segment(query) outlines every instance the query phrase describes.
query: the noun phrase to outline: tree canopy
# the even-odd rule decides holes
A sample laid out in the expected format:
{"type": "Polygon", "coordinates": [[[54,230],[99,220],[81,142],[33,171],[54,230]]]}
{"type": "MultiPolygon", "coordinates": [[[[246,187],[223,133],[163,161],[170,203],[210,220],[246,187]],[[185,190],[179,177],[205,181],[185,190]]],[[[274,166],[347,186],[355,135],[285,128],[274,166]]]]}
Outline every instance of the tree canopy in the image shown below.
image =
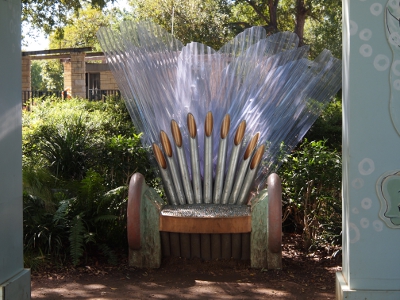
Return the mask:
{"type": "Polygon", "coordinates": [[[31,86],[32,90],[39,90],[58,91],[63,90],[63,67],[62,63],[58,60],[40,60],[38,61],[32,61],[31,70],[31,86]]]}
{"type": "Polygon", "coordinates": [[[114,19],[128,18],[135,19],[151,19],[173,34],[184,43],[196,41],[218,48],[235,35],[247,28],[255,25],[262,26],[270,33],[281,31],[292,31],[299,35],[301,45],[306,44],[311,45],[312,55],[316,55],[323,48],[327,48],[333,52],[336,57],[341,57],[341,0],[192,0],[129,0],[133,13],[126,13],[116,10],[113,19],[109,17],[110,12],[102,12],[102,8],[108,3],[115,0],[91,0],[85,3],[79,0],[23,0],[22,20],[28,22],[34,27],[42,29],[45,33],[52,34],[53,40],[57,40],[59,44],[53,42],[51,46],[59,48],[60,44],[73,47],[80,46],[95,46],[95,33],[100,25],[106,25],[114,19]]]}
{"type": "Polygon", "coordinates": [[[108,26],[110,22],[110,18],[104,14],[100,10],[89,6],[78,10],[78,15],[67,25],[61,29],[54,31],[50,36],[50,48],[66,48],[89,47],[94,47],[100,50],[96,36],[97,30],[102,26],[108,26]]]}
{"type": "Polygon", "coordinates": [[[219,48],[227,39],[229,32],[227,25],[229,22],[230,11],[230,6],[227,0],[193,0],[189,1],[185,0],[131,0],[130,3],[133,7],[137,19],[151,19],[157,23],[185,44],[192,41],[200,42],[215,48],[219,48]]]}
{"type": "Polygon", "coordinates": [[[341,0],[328,0],[324,1],[316,0],[237,0],[233,1],[221,0],[193,0],[189,1],[179,0],[130,0],[137,18],[142,19],[149,18],[171,32],[184,43],[192,41],[201,42],[217,48],[226,42],[230,38],[247,28],[254,26],[263,26],[269,34],[279,31],[291,31],[296,33],[300,40],[300,45],[309,44],[312,48],[312,54],[317,54],[324,48],[329,48],[336,56],[341,57],[341,0]]]}
{"type": "MultiPolygon", "coordinates": [[[[47,34],[52,33],[57,28],[61,28],[67,24],[72,14],[77,12],[83,7],[83,3],[79,0],[22,0],[22,22],[28,22],[32,27],[41,29],[47,34]]],[[[88,2],[94,7],[103,8],[107,2],[115,0],[89,0],[88,2]]]]}

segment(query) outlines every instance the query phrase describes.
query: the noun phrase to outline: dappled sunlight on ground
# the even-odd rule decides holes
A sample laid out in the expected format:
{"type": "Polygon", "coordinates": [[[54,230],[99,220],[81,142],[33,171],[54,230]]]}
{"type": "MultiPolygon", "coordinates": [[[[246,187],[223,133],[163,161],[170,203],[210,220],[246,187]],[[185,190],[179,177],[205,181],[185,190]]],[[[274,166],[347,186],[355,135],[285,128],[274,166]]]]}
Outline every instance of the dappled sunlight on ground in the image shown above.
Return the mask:
{"type": "Polygon", "coordinates": [[[61,269],[50,269],[39,272],[32,272],[32,299],[104,299],[221,299],[304,299],[326,300],[335,298],[335,272],[341,271],[340,258],[332,258],[328,255],[312,255],[305,253],[286,237],[284,243],[283,270],[254,270],[249,267],[249,262],[243,261],[218,261],[206,262],[194,259],[188,260],[177,258],[164,259],[160,269],[151,270],[138,269],[127,266],[126,260],[115,266],[96,263],[92,266],[68,267],[61,269]]]}

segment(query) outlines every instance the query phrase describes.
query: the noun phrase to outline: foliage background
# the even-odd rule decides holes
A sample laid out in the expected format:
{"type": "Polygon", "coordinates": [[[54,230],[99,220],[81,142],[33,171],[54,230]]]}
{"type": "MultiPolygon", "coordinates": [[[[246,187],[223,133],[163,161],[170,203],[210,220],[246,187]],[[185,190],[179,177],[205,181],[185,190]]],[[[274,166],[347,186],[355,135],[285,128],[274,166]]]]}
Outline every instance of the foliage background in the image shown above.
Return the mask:
{"type": "MultiPolygon", "coordinates": [[[[155,179],[153,167],[149,163],[147,150],[142,148],[140,141],[140,134],[136,133],[123,103],[119,100],[108,99],[104,102],[91,102],[79,99],[64,101],[60,99],[36,100],[30,111],[23,111],[23,178],[24,200],[24,241],[26,256],[32,266],[34,262],[49,259],[62,263],[71,260],[76,265],[96,253],[112,260],[116,259],[113,250],[126,247],[126,215],[127,183],[132,173],[140,172],[151,180],[155,179]]],[[[157,182],[149,182],[153,185],[157,186],[157,182]]]]}

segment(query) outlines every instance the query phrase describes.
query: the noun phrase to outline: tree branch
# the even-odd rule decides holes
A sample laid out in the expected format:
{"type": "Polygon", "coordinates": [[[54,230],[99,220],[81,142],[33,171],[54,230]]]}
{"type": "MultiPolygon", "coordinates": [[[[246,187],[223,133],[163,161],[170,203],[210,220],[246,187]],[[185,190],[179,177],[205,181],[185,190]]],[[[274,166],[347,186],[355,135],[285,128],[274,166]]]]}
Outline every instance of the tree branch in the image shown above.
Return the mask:
{"type": "Polygon", "coordinates": [[[263,13],[264,12],[261,12],[257,6],[254,2],[255,1],[249,0],[245,0],[245,2],[249,4],[254,10],[261,19],[268,25],[270,25],[270,22],[263,13]]]}

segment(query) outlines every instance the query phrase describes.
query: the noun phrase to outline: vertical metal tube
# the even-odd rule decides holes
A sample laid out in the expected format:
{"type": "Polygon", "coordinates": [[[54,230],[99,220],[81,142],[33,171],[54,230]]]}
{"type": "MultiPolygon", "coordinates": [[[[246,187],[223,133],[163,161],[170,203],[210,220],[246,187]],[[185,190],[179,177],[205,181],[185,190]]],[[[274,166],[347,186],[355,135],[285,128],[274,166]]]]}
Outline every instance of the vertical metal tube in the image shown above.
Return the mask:
{"type": "Polygon", "coordinates": [[[212,171],[213,163],[213,152],[212,154],[213,146],[212,132],[213,130],[213,117],[211,112],[208,112],[205,120],[204,149],[204,178],[203,189],[204,203],[212,203],[213,176],[213,169],[212,171]]]}
{"type": "Polygon", "coordinates": [[[169,139],[167,135],[164,131],[161,131],[160,135],[161,143],[163,147],[165,153],[168,166],[174,184],[177,200],[176,202],[180,204],[185,204],[185,198],[182,186],[180,175],[175,162],[172,155],[172,148],[169,139]]]}
{"type": "Polygon", "coordinates": [[[244,260],[249,260],[250,258],[250,246],[251,234],[249,233],[241,233],[242,237],[241,238],[242,242],[241,259],[244,260]]]}
{"type": "Polygon", "coordinates": [[[232,256],[232,249],[231,238],[231,234],[227,233],[229,234],[221,234],[222,259],[230,259],[232,256]]]}
{"type": "Polygon", "coordinates": [[[235,259],[241,259],[242,242],[241,240],[242,234],[240,233],[233,233],[231,242],[232,244],[232,257],[235,259]]]}
{"type": "Polygon", "coordinates": [[[167,232],[160,232],[161,241],[162,247],[162,253],[163,257],[167,257],[171,256],[170,241],[169,233],[167,232]]]}
{"type": "Polygon", "coordinates": [[[191,249],[191,258],[201,258],[201,249],[200,251],[201,245],[200,238],[200,234],[190,234],[191,244],[190,243],[191,249]]]}
{"type": "Polygon", "coordinates": [[[190,239],[190,234],[186,233],[180,233],[180,251],[181,257],[189,259],[190,258],[191,258],[190,239]]]}
{"type": "Polygon", "coordinates": [[[211,259],[211,235],[209,234],[200,234],[201,246],[201,258],[206,261],[212,260],[211,259]]]}
{"type": "Polygon", "coordinates": [[[170,246],[171,256],[174,257],[179,257],[181,256],[180,245],[180,237],[179,233],[176,233],[172,232],[168,235],[170,235],[170,246]]]}
{"type": "Polygon", "coordinates": [[[158,145],[154,143],[153,146],[153,152],[155,156],[160,172],[163,182],[163,183],[169,204],[176,205],[178,204],[173,182],[171,178],[171,175],[168,168],[167,167],[167,163],[163,154],[161,150],[158,146],[158,145]]]}
{"type": "Polygon", "coordinates": [[[249,142],[240,165],[238,172],[236,172],[235,182],[229,199],[229,204],[235,204],[239,196],[246,173],[251,160],[252,155],[257,144],[258,140],[260,134],[258,132],[249,142]]]}
{"type": "Polygon", "coordinates": [[[187,203],[192,204],[194,203],[194,199],[192,187],[187,166],[185,154],[183,147],[182,135],[179,127],[176,121],[172,119],[171,124],[171,130],[173,138],[175,143],[177,156],[181,173],[181,177],[186,198],[187,203]]]}
{"type": "Polygon", "coordinates": [[[225,169],[227,149],[228,140],[227,137],[229,132],[230,124],[230,117],[228,113],[224,118],[221,125],[220,138],[218,155],[216,172],[214,184],[213,195],[213,203],[217,204],[221,203],[221,198],[223,186],[223,182],[225,169]]]}
{"type": "Polygon", "coordinates": [[[242,205],[246,204],[250,190],[252,186],[259,167],[260,165],[261,160],[265,150],[265,145],[261,145],[256,151],[251,161],[250,165],[241,190],[239,196],[238,200],[236,204],[241,205],[242,205]]]}
{"type": "Polygon", "coordinates": [[[199,204],[202,203],[202,187],[200,171],[200,164],[198,150],[197,128],[194,117],[190,112],[187,116],[187,123],[189,134],[190,157],[191,159],[192,183],[194,198],[195,203],[199,204]]]}
{"type": "Polygon", "coordinates": [[[212,260],[221,259],[222,256],[221,251],[221,234],[211,234],[211,258],[212,260]]]}
{"type": "Polygon", "coordinates": [[[228,204],[229,199],[231,192],[235,175],[235,172],[241,144],[243,140],[246,127],[246,123],[244,119],[238,127],[235,135],[234,142],[231,153],[230,160],[226,176],[223,190],[221,204],[228,204]]]}

